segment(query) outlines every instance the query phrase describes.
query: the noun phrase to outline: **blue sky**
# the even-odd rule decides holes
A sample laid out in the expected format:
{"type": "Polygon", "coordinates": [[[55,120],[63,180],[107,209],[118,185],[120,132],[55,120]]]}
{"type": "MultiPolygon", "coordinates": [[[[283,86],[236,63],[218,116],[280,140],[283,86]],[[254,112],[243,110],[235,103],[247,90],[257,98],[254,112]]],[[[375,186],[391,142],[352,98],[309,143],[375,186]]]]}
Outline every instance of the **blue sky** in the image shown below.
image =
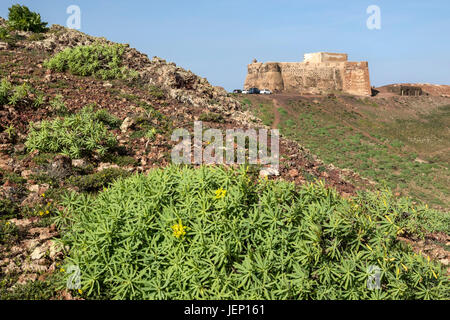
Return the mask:
{"type": "MultiPolygon", "coordinates": [[[[152,57],[156,55],[207,78],[212,84],[222,86],[229,90],[242,87],[246,74],[247,65],[254,57],[261,61],[302,61],[304,53],[322,51],[348,53],[351,61],[369,61],[372,84],[376,86],[400,82],[413,82],[450,84],[450,0],[415,0],[403,1],[381,0],[275,0],[271,1],[221,0],[167,0],[163,1],[143,0],[128,1],[100,0],[24,0],[19,2],[40,13],[46,22],[65,25],[68,15],[65,8],[73,4],[79,5],[82,12],[82,31],[95,36],[103,36],[113,41],[127,43],[152,57]],[[366,10],[369,5],[378,5],[381,10],[381,30],[369,30],[366,26],[367,15],[366,10]]],[[[9,7],[19,1],[1,0],[0,16],[7,17],[9,7]]]]}

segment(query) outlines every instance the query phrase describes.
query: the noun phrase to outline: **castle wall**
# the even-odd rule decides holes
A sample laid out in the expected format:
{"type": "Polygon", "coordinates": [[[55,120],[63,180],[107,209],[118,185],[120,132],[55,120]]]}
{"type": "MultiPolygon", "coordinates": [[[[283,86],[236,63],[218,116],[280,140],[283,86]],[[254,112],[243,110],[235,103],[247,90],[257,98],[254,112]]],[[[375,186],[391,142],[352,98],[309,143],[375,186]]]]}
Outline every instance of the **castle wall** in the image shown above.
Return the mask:
{"type": "Polygon", "coordinates": [[[279,63],[273,63],[269,62],[267,63],[254,63],[248,66],[248,73],[246,81],[244,87],[249,88],[256,87],[262,89],[268,88],[272,91],[277,92],[283,91],[285,87],[284,85],[283,74],[281,67],[279,63]]]}
{"type": "Polygon", "coordinates": [[[341,73],[339,66],[333,64],[311,63],[280,63],[280,66],[284,87],[281,91],[291,92],[310,93],[318,94],[335,90],[342,90],[341,73]]]}
{"type": "Polygon", "coordinates": [[[274,92],[287,92],[319,94],[336,91],[340,91],[356,95],[371,95],[369,71],[367,62],[347,62],[347,54],[318,53],[305,55],[305,62],[279,62],[253,63],[248,66],[248,72],[244,87],[247,88],[256,87],[262,89],[268,89],[274,92]]]}
{"type": "Polygon", "coordinates": [[[343,91],[351,94],[358,95],[371,95],[371,89],[368,62],[346,62],[344,66],[343,81],[343,91]]]}

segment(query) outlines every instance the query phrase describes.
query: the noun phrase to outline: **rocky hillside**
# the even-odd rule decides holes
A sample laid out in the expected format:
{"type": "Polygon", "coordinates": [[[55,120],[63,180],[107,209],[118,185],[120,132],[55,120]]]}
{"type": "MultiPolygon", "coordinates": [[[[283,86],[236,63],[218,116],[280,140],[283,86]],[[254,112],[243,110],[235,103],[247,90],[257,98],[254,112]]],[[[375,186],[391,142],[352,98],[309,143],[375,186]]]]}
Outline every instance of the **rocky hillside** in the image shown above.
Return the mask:
{"type": "MultiPolygon", "coordinates": [[[[226,92],[223,88],[211,86],[206,79],[198,76],[190,71],[187,71],[173,63],[168,63],[163,59],[156,57],[150,60],[147,55],[139,52],[137,50],[126,45],[125,53],[123,57],[123,65],[139,72],[140,80],[149,85],[154,85],[159,87],[166,91],[168,96],[182,103],[186,103],[195,107],[211,109],[211,111],[232,112],[238,109],[238,102],[228,97],[226,92]]],[[[90,36],[76,30],[68,29],[58,25],[53,25],[48,32],[41,34],[41,37],[32,41],[15,41],[13,47],[22,49],[44,51],[51,55],[67,48],[84,45],[90,45],[95,43],[106,44],[113,44],[104,38],[99,38],[90,36]]],[[[28,39],[32,36],[32,32],[20,32],[16,32],[19,39],[23,38],[28,39]]],[[[7,50],[12,46],[7,43],[2,43],[1,48],[7,50]]],[[[2,19],[0,22],[0,26],[4,26],[6,20],[2,19]]]]}

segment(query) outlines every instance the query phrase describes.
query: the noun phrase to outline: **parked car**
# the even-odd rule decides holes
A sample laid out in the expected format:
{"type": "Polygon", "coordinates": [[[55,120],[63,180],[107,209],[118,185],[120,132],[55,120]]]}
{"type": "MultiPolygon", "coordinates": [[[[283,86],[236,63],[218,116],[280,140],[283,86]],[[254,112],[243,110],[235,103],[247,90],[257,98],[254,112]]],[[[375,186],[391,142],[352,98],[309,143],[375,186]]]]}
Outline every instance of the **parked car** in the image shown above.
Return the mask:
{"type": "Polygon", "coordinates": [[[245,89],[242,91],[242,94],[249,94],[249,90],[245,89]]]}
{"type": "Polygon", "coordinates": [[[261,91],[257,88],[250,88],[248,93],[251,94],[259,94],[260,92],[261,91]]]}
{"type": "Polygon", "coordinates": [[[242,90],[238,89],[236,89],[232,91],[234,92],[232,93],[238,94],[242,93],[242,90]]]}
{"type": "Polygon", "coordinates": [[[260,94],[268,94],[269,95],[273,93],[271,91],[267,89],[264,89],[260,91],[260,94]]]}

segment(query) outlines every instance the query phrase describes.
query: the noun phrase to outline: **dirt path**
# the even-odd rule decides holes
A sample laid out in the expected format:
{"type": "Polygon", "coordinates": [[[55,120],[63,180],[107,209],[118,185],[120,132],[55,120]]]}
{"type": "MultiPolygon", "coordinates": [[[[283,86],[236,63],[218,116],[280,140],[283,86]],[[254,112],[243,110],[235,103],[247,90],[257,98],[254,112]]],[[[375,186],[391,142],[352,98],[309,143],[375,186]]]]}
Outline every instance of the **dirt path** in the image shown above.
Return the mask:
{"type": "Polygon", "coordinates": [[[272,129],[277,129],[280,122],[280,119],[281,117],[279,112],[278,109],[280,107],[278,101],[274,98],[271,100],[273,101],[273,105],[274,121],[272,125],[272,129]]]}

